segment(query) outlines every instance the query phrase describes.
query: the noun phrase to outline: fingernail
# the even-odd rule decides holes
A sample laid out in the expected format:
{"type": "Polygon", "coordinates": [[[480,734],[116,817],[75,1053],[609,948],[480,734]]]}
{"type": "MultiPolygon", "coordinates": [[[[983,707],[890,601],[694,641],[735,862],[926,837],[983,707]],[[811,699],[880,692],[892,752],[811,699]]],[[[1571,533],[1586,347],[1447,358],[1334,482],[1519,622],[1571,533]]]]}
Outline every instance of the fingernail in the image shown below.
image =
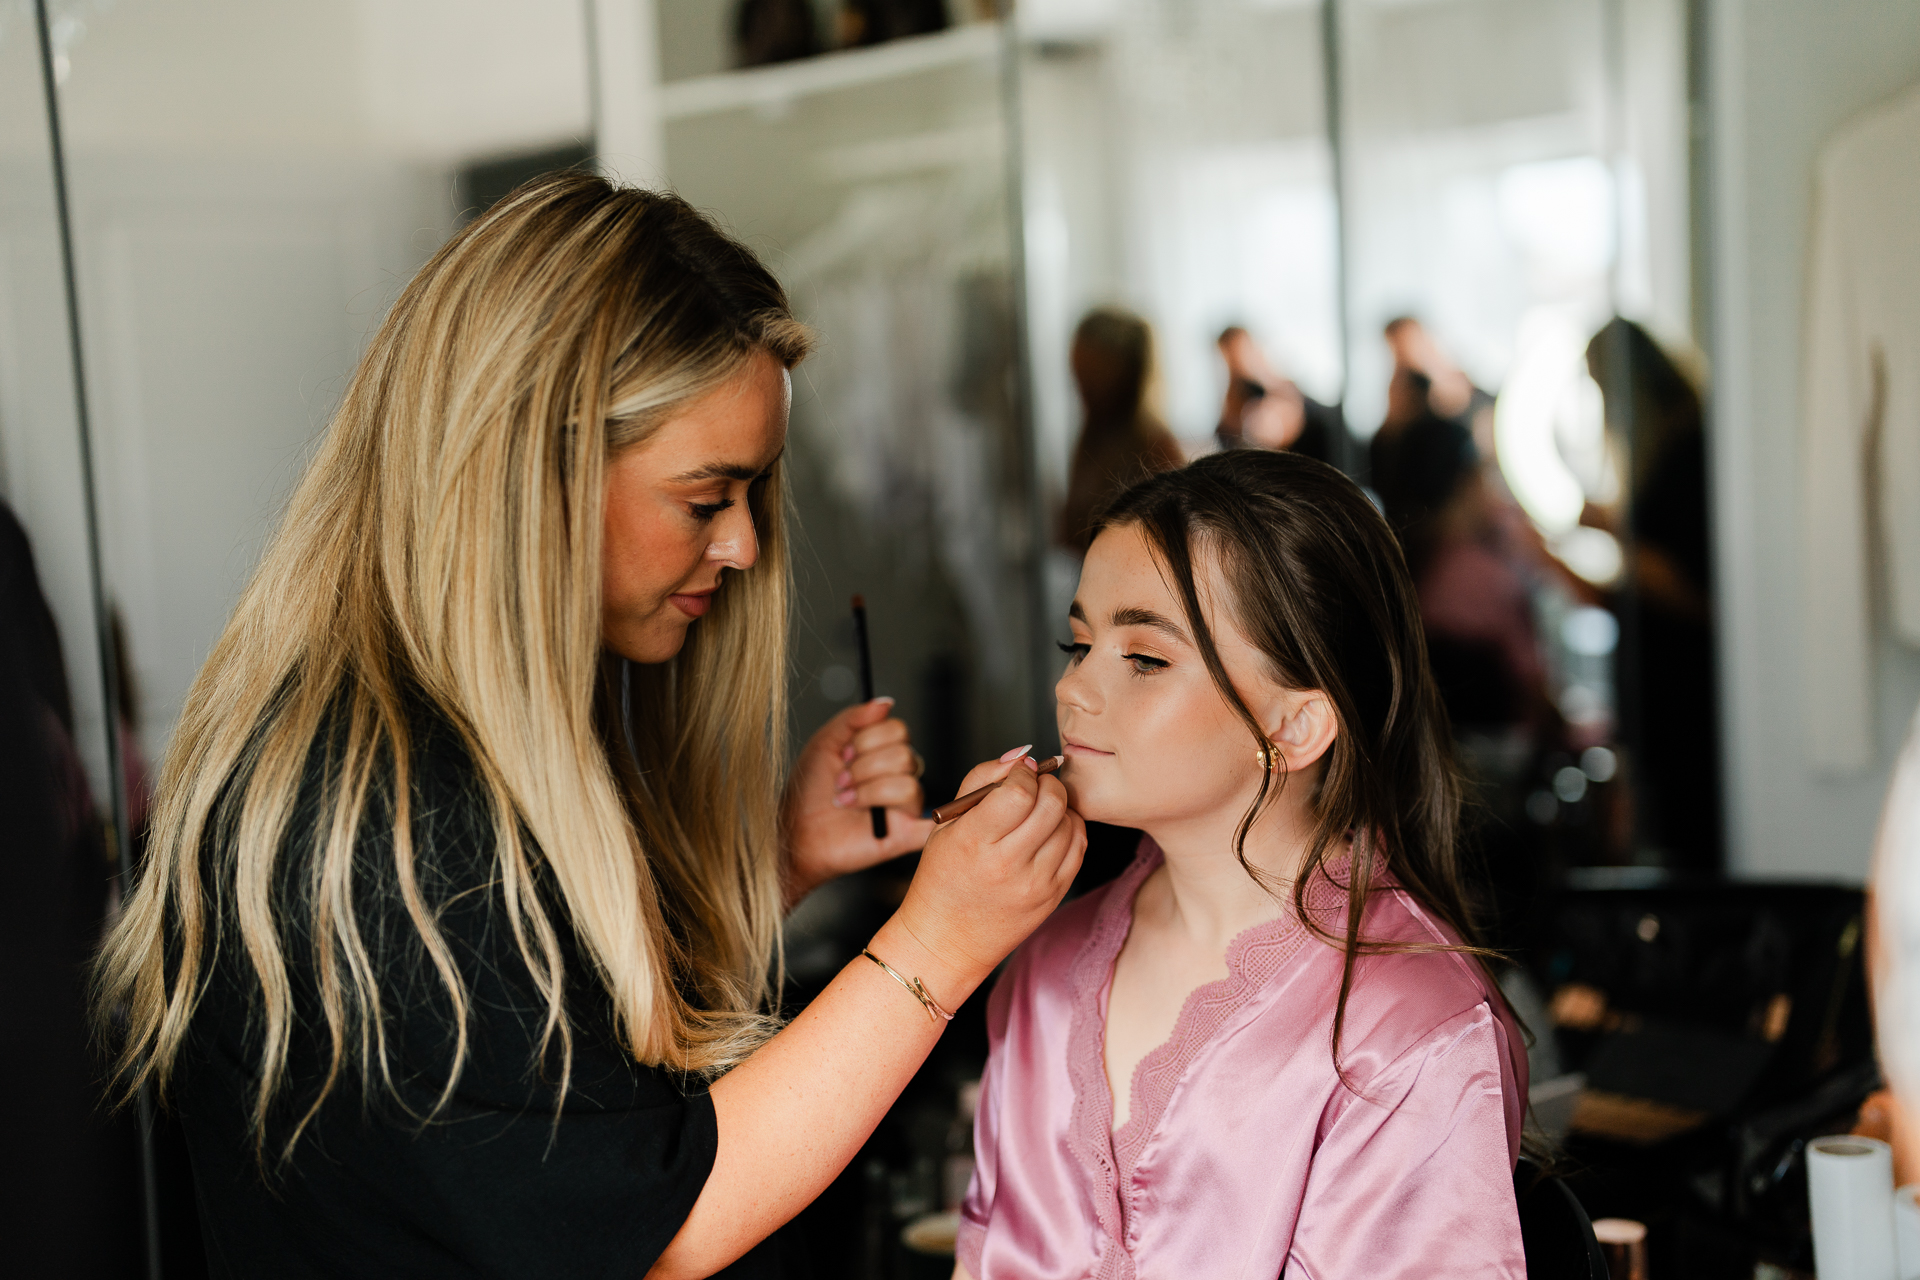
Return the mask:
{"type": "Polygon", "coordinates": [[[873,704],[878,704],[887,706],[891,706],[895,704],[896,700],[892,695],[880,695],[871,700],[873,704]]]}
{"type": "Polygon", "coordinates": [[[835,785],[836,791],[843,790],[850,787],[852,781],[850,771],[843,771],[836,778],[835,785]]]}
{"type": "Polygon", "coordinates": [[[853,746],[850,744],[842,749],[841,756],[843,762],[850,762],[855,758],[856,752],[853,746]]]}
{"type": "Polygon", "coordinates": [[[834,797],[834,804],[839,807],[847,807],[853,804],[857,797],[857,793],[851,789],[847,789],[838,792],[834,797]]]}
{"type": "Polygon", "coordinates": [[[1032,744],[1027,744],[1007,751],[999,758],[1000,762],[1011,762],[1027,754],[1031,749],[1032,744]]]}
{"type": "Polygon", "coordinates": [[[1030,757],[1028,757],[1021,762],[1032,771],[1037,773],[1039,766],[1037,761],[1030,757]]]}

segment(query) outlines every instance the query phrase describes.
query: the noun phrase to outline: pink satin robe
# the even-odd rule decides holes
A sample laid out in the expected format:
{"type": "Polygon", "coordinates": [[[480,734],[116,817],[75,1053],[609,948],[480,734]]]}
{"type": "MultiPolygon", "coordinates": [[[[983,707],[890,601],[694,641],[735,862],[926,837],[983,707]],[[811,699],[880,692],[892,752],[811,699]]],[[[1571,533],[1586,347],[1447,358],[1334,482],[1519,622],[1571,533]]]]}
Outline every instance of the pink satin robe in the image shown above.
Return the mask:
{"type": "MultiPolygon", "coordinates": [[[[976,1123],[977,1169],[962,1210],[957,1256],[976,1280],[1066,1280],[1079,1277],[1211,1280],[1233,1277],[1308,1280],[1526,1276],[1512,1178],[1523,1120],[1528,1066],[1521,1032],[1472,959],[1449,953],[1366,955],[1358,961],[1341,1040],[1348,1082],[1334,1071],[1330,1041],[1342,956],[1289,915],[1241,933],[1227,950],[1228,976],[1189,995],[1170,1039],[1143,1059],[1133,1077],[1129,1120],[1116,1135],[1103,1060],[1104,1024],[1113,968],[1130,926],[1133,895],[1162,858],[1150,839],[1120,879],[1063,907],[1019,950],[989,999],[990,1050],[976,1123]]],[[[1372,896],[1362,934],[1379,942],[1450,943],[1454,936],[1391,882],[1372,896]]],[[[1323,880],[1308,906],[1337,934],[1344,930],[1344,892],[1323,880]]]]}

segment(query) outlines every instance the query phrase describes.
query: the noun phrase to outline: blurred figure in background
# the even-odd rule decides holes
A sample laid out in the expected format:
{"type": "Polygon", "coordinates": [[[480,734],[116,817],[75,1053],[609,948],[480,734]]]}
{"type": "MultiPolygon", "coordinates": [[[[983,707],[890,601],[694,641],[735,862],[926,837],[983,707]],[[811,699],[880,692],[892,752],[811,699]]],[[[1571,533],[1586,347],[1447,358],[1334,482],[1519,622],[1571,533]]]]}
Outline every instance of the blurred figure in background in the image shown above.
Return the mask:
{"type": "Polygon", "coordinates": [[[1619,662],[1620,700],[1627,738],[1636,742],[1643,766],[1639,786],[1640,820],[1648,838],[1666,851],[1673,867],[1717,871],[1722,861],[1718,774],[1706,458],[1701,400],[1695,386],[1641,326],[1616,317],[1592,339],[1587,349],[1588,368],[1603,393],[1608,430],[1628,446],[1632,477],[1623,527],[1612,530],[1630,549],[1630,569],[1621,603],[1629,620],[1619,662]]]}
{"type": "Polygon", "coordinates": [[[1229,378],[1216,434],[1222,448],[1254,447],[1297,452],[1337,466],[1336,443],[1345,426],[1340,409],[1319,402],[1305,395],[1295,382],[1279,373],[1247,329],[1236,325],[1224,329],[1216,341],[1229,378]]]}
{"type": "MultiPolygon", "coordinates": [[[[1390,432],[1426,412],[1472,427],[1482,411],[1492,409],[1493,396],[1473,384],[1466,374],[1448,358],[1422,322],[1413,316],[1403,315],[1389,320],[1382,331],[1394,361],[1388,409],[1382,432],[1390,432]],[[1424,386],[1417,386],[1414,375],[1425,380],[1424,386]]],[[[1481,442],[1483,451],[1490,453],[1490,440],[1481,442]]]]}
{"type": "Polygon", "coordinates": [[[1176,438],[1153,409],[1154,361],[1152,329],[1143,318],[1122,309],[1105,307],[1088,312],[1076,329],[1069,359],[1083,408],[1083,428],[1073,456],[1058,537],[1061,545],[1083,556],[1090,541],[1090,527],[1103,506],[1121,490],[1151,474],[1183,466],[1185,458],[1176,438]]]}
{"type": "Polygon", "coordinates": [[[1371,482],[1399,537],[1419,595],[1435,674],[1454,727],[1498,733],[1538,730],[1548,718],[1544,662],[1531,608],[1531,585],[1524,545],[1513,524],[1524,519],[1485,463],[1492,457],[1491,398],[1447,359],[1420,321],[1403,315],[1388,322],[1383,333],[1393,357],[1386,418],[1369,445],[1371,482]]]}

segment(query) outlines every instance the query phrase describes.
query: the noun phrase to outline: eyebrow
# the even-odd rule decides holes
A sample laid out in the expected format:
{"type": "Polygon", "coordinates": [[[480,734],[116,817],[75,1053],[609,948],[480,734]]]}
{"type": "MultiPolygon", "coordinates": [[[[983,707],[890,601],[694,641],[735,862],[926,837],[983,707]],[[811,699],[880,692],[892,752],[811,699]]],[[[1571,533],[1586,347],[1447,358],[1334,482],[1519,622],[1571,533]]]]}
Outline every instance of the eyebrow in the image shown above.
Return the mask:
{"type": "MultiPolygon", "coordinates": [[[[1135,606],[1124,606],[1115,609],[1110,616],[1110,625],[1115,627],[1144,626],[1163,632],[1171,638],[1182,643],[1191,643],[1185,631],[1177,623],[1156,611],[1135,606]]],[[[1069,606],[1068,617],[1088,625],[1087,613],[1077,599],[1069,606]]]]}
{"type": "Polygon", "coordinates": [[[668,484],[691,484],[718,479],[731,480],[750,483],[768,479],[781,454],[763,468],[741,463],[712,462],[669,478],[668,484]]]}

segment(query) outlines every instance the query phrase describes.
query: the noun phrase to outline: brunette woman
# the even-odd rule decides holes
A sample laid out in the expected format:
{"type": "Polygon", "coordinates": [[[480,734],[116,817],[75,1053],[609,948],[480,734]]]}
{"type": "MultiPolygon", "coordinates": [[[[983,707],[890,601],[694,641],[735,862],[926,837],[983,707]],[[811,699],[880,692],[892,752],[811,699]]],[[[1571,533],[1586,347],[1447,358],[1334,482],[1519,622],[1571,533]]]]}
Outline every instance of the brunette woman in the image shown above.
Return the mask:
{"type": "MultiPolygon", "coordinates": [[[[102,1019],[121,1018],[127,1078],[154,1084],[185,1125],[216,1276],[706,1276],[730,1267],[818,1193],[857,1150],[969,992],[1063,895],[1084,838],[1059,786],[1015,760],[976,770],[968,785],[1008,777],[985,805],[930,838],[906,732],[881,699],[840,714],[806,744],[783,791],[788,577],[782,472],[791,368],[810,341],[764,267],[679,199],[568,173],[527,184],[451,240],[409,285],[373,341],[276,537],[188,698],[160,779],[148,865],[100,964],[102,1019]],[[825,878],[922,845],[926,855],[901,909],[819,999],[777,1035],[769,1017],[782,911],[825,878]],[[891,808],[887,842],[872,839],[867,806],[891,808]]],[[[756,1251],[726,1274],[765,1274],[772,1262],[756,1251]]]]}
{"type": "Polygon", "coordinates": [[[1363,1278],[1525,1276],[1512,1182],[1528,1077],[1522,1035],[1473,946],[1457,830],[1460,798],[1412,589],[1393,534],[1356,485],[1329,466],[1292,454],[1235,450],[1146,481],[1120,496],[1097,528],[1071,611],[1070,664],[1056,691],[1069,791],[1085,818],[1145,829],[1136,862],[1118,880],[1060,910],[1016,954],[988,1006],[992,1048],[976,1123],[977,1173],[963,1209],[957,1274],[986,1280],[1155,1276],[1363,1278]]]}

